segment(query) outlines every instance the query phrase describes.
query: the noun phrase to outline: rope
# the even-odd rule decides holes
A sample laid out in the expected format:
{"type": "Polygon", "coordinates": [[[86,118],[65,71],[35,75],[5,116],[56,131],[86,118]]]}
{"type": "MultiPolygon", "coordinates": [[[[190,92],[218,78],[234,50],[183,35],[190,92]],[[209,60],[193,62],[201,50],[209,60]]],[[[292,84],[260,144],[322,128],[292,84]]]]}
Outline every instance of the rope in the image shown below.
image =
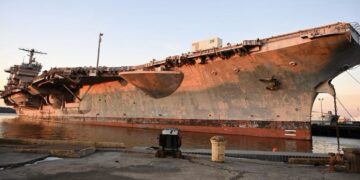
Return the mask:
{"type": "Polygon", "coordinates": [[[337,100],[336,95],[336,93],[334,85],[330,84],[333,87],[334,91],[334,97],[333,95],[334,99],[333,97],[334,103],[334,110],[336,121],[335,127],[336,131],[337,145],[337,149],[339,154],[340,152],[340,137],[338,123],[339,115],[338,117],[336,98],[337,100]]]}
{"type": "MultiPolygon", "coordinates": [[[[340,140],[339,136],[340,138],[338,123],[338,119],[339,117],[337,113],[337,102],[336,104],[337,100],[340,104],[353,120],[354,120],[353,116],[350,113],[342,103],[337,97],[335,91],[333,98],[334,96],[334,107],[336,122],[335,128],[336,128],[337,145],[337,149],[339,154],[340,152],[340,140]]],[[[346,71],[350,76],[351,77],[359,84],[360,84],[360,81],[355,78],[355,77],[350,74],[350,72],[346,71]]],[[[356,68],[358,67],[357,65],[356,68]]]]}
{"type": "Polygon", "coordinates": [[[354,80],[360,85],[360,81],[353,76],[350,72],[346,71],[350,77],[354,80]]]}
{"type": "Polygon", "coordinates": [[[336,98],[337,100],[343,108],[351,118],[352,120],[356,120],[355,119],[350,113],[340,100],[338,97],[336,98]]]}

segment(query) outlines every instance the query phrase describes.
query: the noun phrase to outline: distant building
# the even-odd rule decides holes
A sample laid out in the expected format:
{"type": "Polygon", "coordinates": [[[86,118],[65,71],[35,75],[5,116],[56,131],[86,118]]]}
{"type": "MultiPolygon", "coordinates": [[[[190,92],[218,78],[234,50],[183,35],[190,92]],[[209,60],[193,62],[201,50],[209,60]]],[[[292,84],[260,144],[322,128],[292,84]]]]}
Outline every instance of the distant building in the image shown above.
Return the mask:
{"type": "Polygon", "coordinates": [[[331,117],[333,116],[332,111],[327,111],[329,112],[325,113],[322,114],[318,112],[314,112],[312,113],[311,124],[328,125],[330,125],[331,121],[331,117]]]}

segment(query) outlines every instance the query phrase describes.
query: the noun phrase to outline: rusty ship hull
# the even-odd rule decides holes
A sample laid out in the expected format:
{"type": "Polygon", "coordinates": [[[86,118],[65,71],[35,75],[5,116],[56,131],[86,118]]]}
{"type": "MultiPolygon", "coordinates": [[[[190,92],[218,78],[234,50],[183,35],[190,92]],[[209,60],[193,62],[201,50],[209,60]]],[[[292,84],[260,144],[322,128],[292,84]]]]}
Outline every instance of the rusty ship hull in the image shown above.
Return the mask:
{"type": "Polygon", "coordinates": [[[175,127],[187,131],[283,138],[311,140],[311,113],[314,100],[319,93],[328,93],[335,96],[335,90],[330,81],[344,71],[360,63],[360,57],[359,34],[354,27],[346,23],[338,23],[330,25],[305,30],[264,39],[249,41],[220,48],[215,48],[178,56],[170,57],[162,61],[153,61],[147,64],[131,67],[127,69],[117,69],[105,75],[91,76],[85,73],[81,78],[63,75],[64,70],[58,69],[51,74],[51,70],[35,78],[26,88],[31,96],[41,97],[45,99],[33,107],[15,104],[11,100],[11,92],[2,97],[9,102],[7,103],[16,107],[18,115],[44,119],[50,119],[67,122],[128,127],[161,129],[167,127],[175,127]]]}

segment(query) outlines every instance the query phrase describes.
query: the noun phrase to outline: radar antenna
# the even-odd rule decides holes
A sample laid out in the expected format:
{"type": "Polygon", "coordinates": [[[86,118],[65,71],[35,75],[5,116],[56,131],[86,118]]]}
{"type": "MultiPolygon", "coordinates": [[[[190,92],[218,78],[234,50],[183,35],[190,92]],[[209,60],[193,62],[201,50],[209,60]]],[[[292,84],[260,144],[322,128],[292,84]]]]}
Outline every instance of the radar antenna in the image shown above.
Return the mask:
{"type": "Polygon", "coordinates": [[[35,58],[33,57],[35,53],[36,54],[48,54],[40,51],[38,51],[34,49],[28,49],[20,48],[18,49],[24,51],[29,52],[29,56],[28,54],[29,58],[29,64],[33,64],[31,63],[35,62],[35,58]]]}

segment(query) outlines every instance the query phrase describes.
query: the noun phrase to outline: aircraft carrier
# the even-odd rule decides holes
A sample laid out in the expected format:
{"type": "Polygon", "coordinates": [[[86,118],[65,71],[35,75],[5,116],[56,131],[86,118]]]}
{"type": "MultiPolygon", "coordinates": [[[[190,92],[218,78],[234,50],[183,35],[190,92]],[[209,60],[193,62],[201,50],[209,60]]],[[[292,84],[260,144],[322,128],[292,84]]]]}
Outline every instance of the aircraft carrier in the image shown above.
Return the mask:
{"type": "MultiPolygon", "coordinates": [[[[336,23],[328,25],[262,39],[247,40],[237,43],[223,45],[220,38],[213,38],[193,43],[191,52],[168,57],[162,60],[152,60],[148,63],[135,66],[105,67],[75,67],[53,68],[41,72],[42,65],[35,60],[34,55],[42,52],[31,49],[20,49],[29,52],[29,62],[13,66],[6,70],[10,74],[7,84],[1,94],[6,104],[15,108],[19,116],[23,117],[66,122],[128,127],[161,129],[167,127],[173,127],[188,131],[296,139],[311,140],[311,113],[315,98],[320,93],[328,93],[336,97],[335,87],[331,84],[332,79],[348,69],[360,64],[359,25],[348,23],[336,23]]],[[[336,102],[334,108],[336,114],[336,102]]]]}

